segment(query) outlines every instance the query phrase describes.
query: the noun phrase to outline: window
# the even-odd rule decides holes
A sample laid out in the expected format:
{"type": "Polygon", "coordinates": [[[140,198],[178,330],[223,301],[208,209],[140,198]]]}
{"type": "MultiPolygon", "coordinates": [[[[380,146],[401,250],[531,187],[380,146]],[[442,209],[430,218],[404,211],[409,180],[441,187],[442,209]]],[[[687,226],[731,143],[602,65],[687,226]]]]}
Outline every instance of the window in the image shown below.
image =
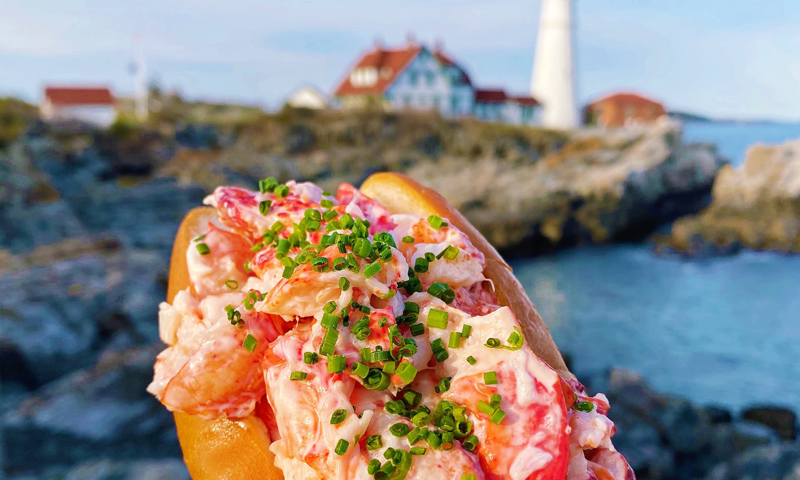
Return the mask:
{"type": "Polygon", "coordinates": [[[418,77],[418,72],[414,71],[410,71],[412,72],[409,72],[409,81],[410,85],[415,86],[417,85],[418,77]]]}
{"type": "Polygon", "coordinates": [[[533,108],[530,106],[522,106],[521,109],[521,119],[522,123],[526,124],[530,122],[532,120],[533,108]]]}
{"type": "Polygon", "coordinates": [[[457,95],[453,95],[451,98],[451,110],[452,114],[458,114],[459,112],[459,99],[457,95]]]}
{"type": "Polygon", "coordinates": [[[428,71],[427,73],[426,71],[426,76],[428,85],[431,86],[435,83],[435,76],[434,72],[430,71],[428,71]]]}

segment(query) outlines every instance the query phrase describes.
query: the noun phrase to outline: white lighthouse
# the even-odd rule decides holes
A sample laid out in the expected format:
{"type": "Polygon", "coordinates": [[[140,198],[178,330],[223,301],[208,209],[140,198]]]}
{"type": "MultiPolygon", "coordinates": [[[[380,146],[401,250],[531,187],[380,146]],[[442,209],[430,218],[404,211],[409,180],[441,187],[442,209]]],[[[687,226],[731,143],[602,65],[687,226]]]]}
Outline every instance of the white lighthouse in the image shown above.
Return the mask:
{"type": "Polygon", "coordinates": [[[543,104],[544,109],[542,123],[546,127],[560,129],[569,129],[578,127],[578,115],[575,98],[573,46],[574,27],[573,20],[573,0],[542,0],[540,20],[531,85],[531,94],[543,104]]]}

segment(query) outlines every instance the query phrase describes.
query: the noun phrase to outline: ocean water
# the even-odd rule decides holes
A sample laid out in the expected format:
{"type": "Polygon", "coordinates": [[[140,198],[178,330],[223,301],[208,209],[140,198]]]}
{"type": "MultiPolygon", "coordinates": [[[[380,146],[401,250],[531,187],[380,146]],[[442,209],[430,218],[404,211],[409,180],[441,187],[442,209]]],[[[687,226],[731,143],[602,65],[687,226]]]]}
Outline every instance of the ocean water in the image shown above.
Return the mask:
{"type": "Polygon", "coordinates": [[[685,124],[683,139],[687,143],[700,141],[716,143],[721,155],[731,161],[732,165],[741,165],[744,161],[746,149],[750,146],[759,142],[769,144],[779,144],[800,138],[800,124],[794,123],[727,123],[705,122],[690,122],[685,124]]]}
{"type": "MultiPolygon", "coordinates": [[[[639,372],[656,390],[689,398],[698,404],[720,404],[736,410],[757,403],[781,404],[800,411],[800,257],[764,252],[745,252],[732,256],[702,259],[655,255],[648,244],[620,244],[569,250],[513,263],[514,269],[563,350],[571,354],[577,374],[603,371],[613,366],[639,372]]],[[[715,141],[734,163],[741,163],[746,146],[759,141],[774,143],[800,137],[800,125],[753,125],[752,131],[741,124],[689,124],[684,135],[692,141],[715,141]]]]}

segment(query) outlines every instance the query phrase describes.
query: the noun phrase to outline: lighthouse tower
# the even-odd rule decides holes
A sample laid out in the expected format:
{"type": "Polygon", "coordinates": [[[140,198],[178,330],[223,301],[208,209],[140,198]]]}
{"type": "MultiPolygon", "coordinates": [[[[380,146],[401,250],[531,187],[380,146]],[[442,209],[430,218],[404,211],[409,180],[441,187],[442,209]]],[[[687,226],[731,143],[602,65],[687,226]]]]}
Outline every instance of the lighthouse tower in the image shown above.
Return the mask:
{"type": "Polygon", "coordinates": [[[542,124],[546,127],[560,129],[569,129],[578,127],[578,115],[575,98],[573,48],[574,25],[573,20],[573,0],[542,0],[540,20],[531,85],[531,94],[541,102],[544,108],[542,124]]]}

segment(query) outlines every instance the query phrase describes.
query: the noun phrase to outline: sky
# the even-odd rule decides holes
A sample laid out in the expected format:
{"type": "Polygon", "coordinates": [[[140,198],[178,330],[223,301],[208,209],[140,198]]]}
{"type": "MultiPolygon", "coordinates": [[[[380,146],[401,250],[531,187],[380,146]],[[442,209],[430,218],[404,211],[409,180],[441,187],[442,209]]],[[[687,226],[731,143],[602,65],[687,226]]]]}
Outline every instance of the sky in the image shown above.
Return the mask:
{"type": "MultiPolygon", "coordinates": [[[[511,93],[529,93],[540,5],[540,0],[512,1],[439,0],[392,2],[361,1],[149,0],[125,1],[111,0],[0,0],[0,96],[11,95],[38,102],[45,84],[107,84],[120,96],[134,91],[131,69],[138,36],[147,61],[148,75],[165,89],[178,89],[185,98],[248,103],[276,109],[296,87],[309,83],[329,94],[359,55],[379,41],[388,46],[404,44],[410,33],[422,43],[443,42],[444,50],[465,67],[477,86],[503,87],[511,93]]],[[[636,90],[663,101],[669,109],[694,112],[720,118],[800,120],[800,2],[793,0],[576,0],[576,51],[578,94],[581,103],[616,90],[636,90]]]]}

